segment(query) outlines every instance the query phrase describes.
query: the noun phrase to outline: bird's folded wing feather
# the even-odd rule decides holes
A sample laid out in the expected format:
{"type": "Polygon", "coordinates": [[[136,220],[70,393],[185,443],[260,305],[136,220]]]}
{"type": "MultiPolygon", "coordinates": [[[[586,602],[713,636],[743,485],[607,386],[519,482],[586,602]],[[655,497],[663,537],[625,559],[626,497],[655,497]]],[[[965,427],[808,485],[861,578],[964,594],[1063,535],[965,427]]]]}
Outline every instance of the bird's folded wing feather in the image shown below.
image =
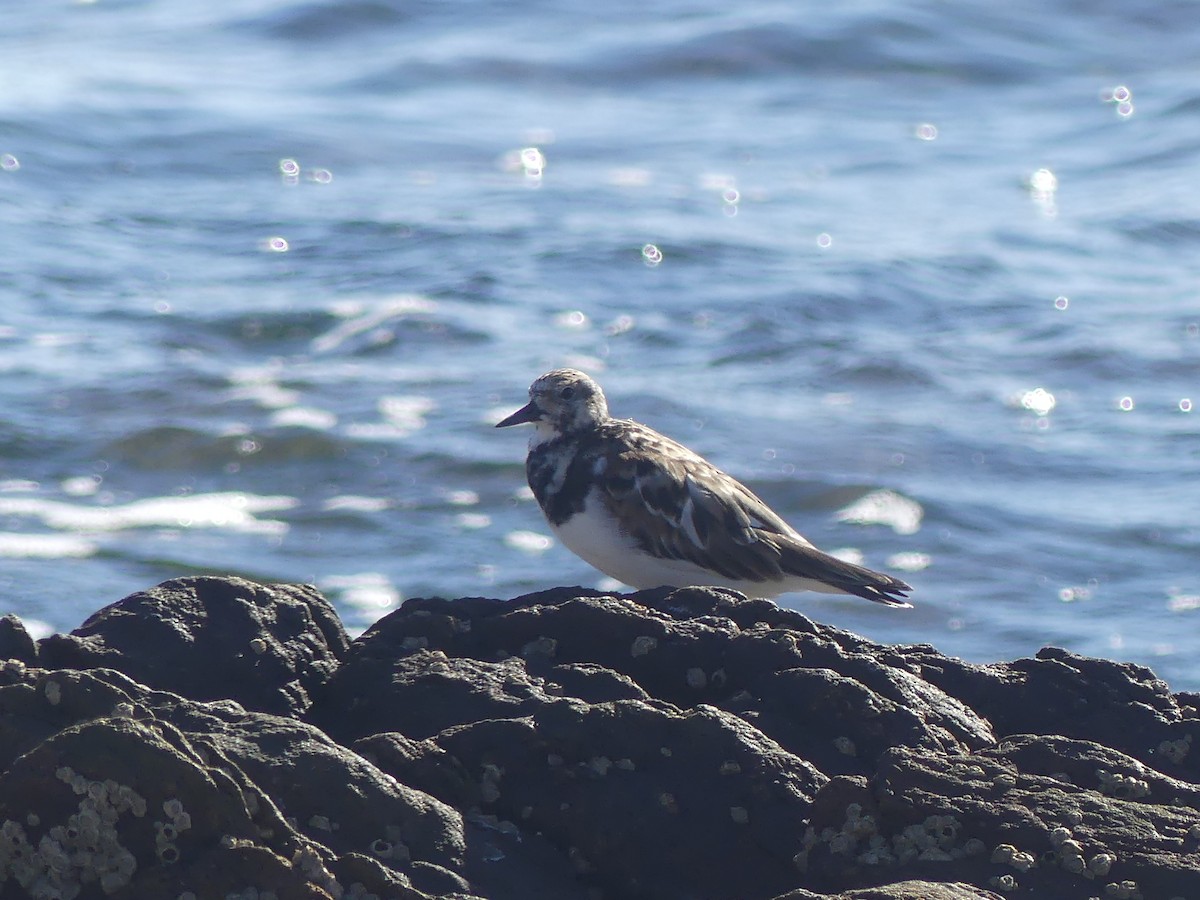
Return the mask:
{"type": "Polygon", "coordinates": [[[908,605],[890,596],[908,588],[902,581],[841,560],[819,550],[793,529],[750,490],[697,455],[656,433],[629,428],[620,442],[607,444],[604,461],[606,492],[604,501],[625,532],[646,552],[664,558],[686,560],[734,580],[770,581],[791,576],[811,579],[879,602],[908,605]]]}
{"type": "Polygon", "coordinates": [[[687,449],[654,433],[624,433],[622,441],[608,444],[605,462],[606,505],[625,531],[644,551],[663,558],[686,560],[735,580],[765,581],[783,576],[780,548],[775,538],[803,539],[747,489],[687,449]]]}

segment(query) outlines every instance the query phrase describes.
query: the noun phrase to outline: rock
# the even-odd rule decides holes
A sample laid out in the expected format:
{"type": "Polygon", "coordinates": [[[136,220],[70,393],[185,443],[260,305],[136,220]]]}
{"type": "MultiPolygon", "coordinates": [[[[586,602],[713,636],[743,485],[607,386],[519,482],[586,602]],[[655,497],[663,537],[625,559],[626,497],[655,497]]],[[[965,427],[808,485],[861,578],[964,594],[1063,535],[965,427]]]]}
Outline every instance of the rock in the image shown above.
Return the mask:
{"type": "Polygon", "coordinates": [[[477,778],[482,799],[481,809],[522,829],[545,835],[569,858],[581,876],[618,895],[655,896],[769,896],[797,882],[792,859],[799,848],[798,825],[825,777],[735,716],[705,705],[684,712],[658,703],[623,701],[593,705],[560,699],[525,719],[484,721],[446,731],[435,740],[477,778]]]}
{"type": "Polygon", "coordinates": [[[988,665],[972,665],[940,656],[930,648],[913,653],[910,658],[923,679],[956,696],[991,723],[996,735],[1049,734],[1092,741],[1121,751],[1148,764],[1193,781],[1200,780],[1200,753],[1186,752],[1193,742],[1200,741],[1200,725],[1194,695],[1176,695],[1149,670],[1138,665],[1084,657],[1051,646],[1040,651],[1035,658],[988,665]],[[1178,742],[1182,744],[1176,755],[1159,749],[1178,742]]]}
{"type": "Polygon", "coordinates": [[[930,646],[882,646],[766,602],[719,589],[654,590],[621,595],[565,587],[504,601],[485,598],[410,600],[350,645],[330,606],[312,588],[255,585],[240,579],[190,578],[166,583],[101,610],[73,634],[32,642],[16,618],[0,622],[0,785],[0,895],[43,897],[222,897],[251,890],[279,897],[694,900],[912,900],[1200,897],[1200,696],[1173,693],[1147,669],[1045,649],[1034,659],[975,666],[943,656],[930,646]]]}
{"type": "Polygon", "coordinates": [[[854,890],[831,897],[802,890],[793,891],[779,897],[775,900],[1002,900],[1002,895],[980,889],[966,883],[938,883],[922,881],[904,881],[882,887],[854,890]]]}
{"type": "Polygon", "coordinates": [[[370,762],[397,779],[400,783],[420,790],[442,799],[457,809],[478,809],[482,801],[477,781],[458,758],[446,751],[433,740],[415,740],[397,732],[383,732],[356,741],[351,747],[370,762]]]}
{"type": "Polygon", "coordinates": [[[24,625],[18,617],[10,614],[0,617],[0,660],[11,660],[30,665],[36,664],[37,654],[37,647],[24,625]]]}
{"type": "MultiPolygon", "coordinates": [[[[3,732],[46,735],[19,759],[6,760],[6,780],[0,779],[0,817],[25,828],[30,848],[56,842],[75,854],[69,831],[85,813],[52,802],[58,795],[107,796],[124,785],[143,799],[116,813],[117,842],[133,853],[140,896],[175,896],[189,889],[199,897],[222,896],[248,887],[276,891],[280,897],[333,896],[353,882],[339,882],[343,868],[356,880],[386,888],[384,896],[424,897],[461,889],[465,848],[461,815],[432,797],[400,784],[351,751],[336,744],[312,726],[293,720],[245,710],[231,702],[203,703],[148,689],[111,670],[27,670],[25,680],[0,687],[3,732]],[[187,828],[176,825],[178,860],[146,855],[143,839],[155,820],[165,823],[186,813],[187,828]],[[125,840],[121,815],[128,812],[132,839],[125,840]],[[171,810],[161,806],[174,798],[182,805],[171,810]],[[28,777],[29,765],[38,766],[39,778],[28,777]],[[225,850],[238,858],[223,863],[225,850]],[[59,826],[69,830],[66,836],[52,832],[59,826]]],[[[77,881],[96,881],[85,867],[76,866],[66,873],[77,881]]]]}
{"type": "MultiPolygon", "coordinates": [[[[156,706],[155,713],[234,764],[273,801],[293,829],[338,855],[358,853],[407,866],[413,860],[448,871],[461,869],[465,852],[462,817],[457,811],[427,794],[397,782],[356,753],[335,743],[312,725],[261,713],[231,710],[218,706],[186,702],[156,706]]],[[[410,882],[419,889],[429,889],[417,875],[410,874],[410,882]]]]}
{"type": "Polygon", "coordinates": [[[197,699],[234,699],[248,708],[282,714],[302,714],[310,704],[310,694],[330,677],[348,646],[346,634],[332,607],[313,587],[300,585],[263,586],[238,578],[194,577],[171,580],[147,591],[136,593],[100,610],[69,635],[54,635],[39,642],[39,664],[48,668],[114,668],[147,685],[197,699]]]}
{"type": "Polygon", "coordinates": [[[417,739],[429,737],[455,725],[487,719],[519,717],[552,700],[543,680],[529,675],[519,658],[492,663],[469,659],[449,658],[440,651],[416,650],[397,658],[371,653],[352,653],[322,694],[320,705],[311,712],[312,720],[337,739],[346,743],[382,731],[396,731],[417,739]]]}
{"type": "Polygon", "coordinates": [[[511,705],[526,696],[526,710],[552,696],[570,695],[593,702],[600,698],[572,676],[583,666],[609,671],[618,695],[655,698],[686,707],[705,702],[748,717],[781,744],[835,771],[867,771],[871,760],[895,741],[942,750],[976,749],[995,743],[990,725],[963,704],[912,672],[907,661],[882,662],[879,647],[845,632],[824,628],[764,601],[739,601],[768,615],[771,623],[717,614],[738,612],[736,596],[720,590],[644,591],[625,599],[563,589],[518,598],[508,605],[476,604],[471,618],[453,601],[416,599],[380,621],[356,642],[313,715],[329,711],[335,718],[321,721],[327,730],[353,740],[389,718],[379,693],[385,691],[406,735],[424,737],[450,725],[459,705],[428,694],[418,701],[399,694],[414,680],[440,678],[439,673],[468,663],[475,668],[458,689],[485,691],[490,663],[503,660],[508,687],[490,691],[491,715],[514,715],[511,705]],[[438,720],[417,724],[412,717],[436,714],[438,720]],[[443,654],[427,663],[419,653],[443,654]],[[694,605],[699,614],[689,619],[687,609],[694,605]],[[519,691],[511,678],[525,682],[519,691]]]}
{"type": "Polygon", "coordinates": [[[327,896],[288,860],[306,849],[281,832],[264,842],[260,824],[235,778],[201,762],[186,739],[172,727],[120,717],[96,718],[62,730],[13,763],[0,778],[0,869],[31,897],[73,897],[99,889],[110,896],[136,883],[142,896],[175,896],[188,889],[198,896],[222,896],[250,885],[298,898],[327,896]]]}

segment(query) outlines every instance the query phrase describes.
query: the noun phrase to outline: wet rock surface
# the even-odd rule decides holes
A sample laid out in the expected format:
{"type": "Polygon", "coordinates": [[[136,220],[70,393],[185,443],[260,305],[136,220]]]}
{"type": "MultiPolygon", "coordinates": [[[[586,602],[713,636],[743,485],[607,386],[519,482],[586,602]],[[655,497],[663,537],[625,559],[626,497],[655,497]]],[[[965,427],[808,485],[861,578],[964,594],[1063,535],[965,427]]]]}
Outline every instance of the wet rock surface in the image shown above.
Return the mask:
{"type": "Polygon", "coordinates": [[[551,898],[764,898],[1163,898],[1200,896],[1200,716],[1195,695],[1173,693],[1148,670],[1046,648],[1036,658],[979,667],[941,656],[932,647],[883,646],[731,591],[699,589],[614,595],[567,587],[506,601],[411,599],[351,644],[330,605],[312,588],[204,576],[167,582],[102,609],[74,632],[33,642],[16,618],[0,621],[0,897],[551,898]]]}
{"type": "Polygon", "coordinates": [[[332,605],[310,585],[263,586],[238,578],[199,577],[169,581],[101,609],[69,635],[54,635],[39,642],[39,664],[48,668],[114,668],[143,683],[199,700],[232,699],[251,709],[286,715],[302,714],[311,704],[310,693],[333,674],[350,643],[332,605]]]}

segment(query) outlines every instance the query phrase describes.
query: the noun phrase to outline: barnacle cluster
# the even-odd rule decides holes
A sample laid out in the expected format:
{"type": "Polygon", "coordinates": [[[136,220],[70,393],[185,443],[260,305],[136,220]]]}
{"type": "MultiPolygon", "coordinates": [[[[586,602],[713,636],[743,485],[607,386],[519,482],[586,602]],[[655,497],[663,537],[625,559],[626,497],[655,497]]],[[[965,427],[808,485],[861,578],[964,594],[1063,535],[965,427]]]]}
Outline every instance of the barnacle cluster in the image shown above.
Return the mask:
{"type": "Polygon", "coordinates": [[[484,803],[495,803],[501,795],[499,783],[503,775],[503,770],[497,765],[489,763],[484,765],[480,783],[480,796],[484,803]]]}
{"type": "Polygon", "coordinates": [[[341,897],[345,891],[333,875],[326,867],[320,856],[310,847],[304,847],[295,851],[292,860],[293,866],[301,871],[306,879],[321,888],[335,897],[341,897]]]}
{"type": "Polygon", "coordinates": [[[590,874],[595,871],[595,867],[587,858],[579,848],[575,846],[571,846],[568,850],[568,860],[575,871],[582,875],[590,874]]]}
{"type": "Polygon", "coordinates": [[[545,636],[541,636],[523,645],[520,654],[524,659],[534,655],[542,655],[551,658],[555,657],[557,651],[558,641],[551,637],[545,636]]]}
{"type": "Polygon", "coordinates": [[[135,709],[132,703],[122,701],[115,704],[111,714],[115,717],[133,719],[135,713],[135,709]]]}
{"type": "Polygon", "coordinates": [[[1122,799],[1136,800],[1147,797],[1150,793],[1150,786],[1146,780],[1117,773],[1113,773],[1103,769],[1098,769],[1095,774],[1098,781],[1100,793],[1109,795],[1122,799]]]}
{"type": "Polygon", "coordinates": [[[1111,882],[1105,885],[1103,896],[1115,900],[1143,900],[1143,896],[1136,882],[1131,880],[1127,880],[1120,882],[1111,882]]]}
{"type": "Polygon", "coordinates": [[[988,881],[989,886],[1003,892],[1009,892],[1017,889],[1018,884],[1015,878],[1010,874],[1004,874],[996,876],[992,876],[988,881]]]}
{"type": "Polygon", "coordinates": [[[875,816],[864,813],[860,804],[851,802],[846,809],[846,819],[841,829],[825,828],[819,833],[810,826],[805,833],[802,851],[795,856],[793,862],[802,870],[806,869],[808,853],[819,843],[827,844],[831,852],[853,857],[861,864],[875,866],[907,863],[915,860],[928,861],[947,861],[982,852],[982,842],[969,841],[960,845],[961,824],[955,816],[933,814],[920,823],[911,824],[889,839],[879,831],[875,816]]]}
{"type": "Polygon", "coordinates": [[[1088,871],[1096,876],[1103,877],[1108,874],[1115,859],[1114,855],[1107,853],[1099,853],[1088,860],[1088,871]]]}
{"type": "MultiPolygon", "coordinates": [[[[1107,876],[1115,860],[1115,856],[1107,852],[1094,853],[1090,858],[1086,857],[1083,846],[1076,840],[1068,827],[1058,825],[1049,832],[1049,841],[1053,849],[1043,855],[1043,860],[1050,863],[1056,862],[1063,870],[1090,880],[1099,877],[1107,876]]],[[[1069,817],[1072,824],[1079,824],[1082,819],[1082,815],[1073,815],[1069,817]]]]}
{"type": "Polygon", "coordinates": [[[121,844],[116,825],[120,818],[128,813],[140,818],[146,814],[146,801],[132,788],[112,780],[94,781],[65,766],[57,769],[54,776],[80,797],[78,811],[70,815],[65,823],[50,826],[35,843],[25,830],[41,827],[38,814],[30,813],[22,823],[9,819],[0,824],[0,888],[11,878],[32,898],[58,898],[73,900],[88,884],[97,883],[106,894],[128,885],[138,866],[133,854],[121,844]]]}
{"type": "Polygon", "coordinates": [[[646,655],[655,649],[659,643],[656,637],[643,635],[635,638],[631,646],[631,655],[636,658],[646,655]]]}
{"type": "Polygon", "coordinates": [[[411,857],[409,849],[402,839],[402,833],[400,828],[394,825],[390,825],[385,828],[385,838],[378,838],[372,842],[369,849],[372,854],[378,858],[392,860],[400,862],[407,862],[411,857]]]}
{"type": "Polygon", "coordinates": [[[1058,858],[1060,866],[1065,870],[1074,874],[1084,874],[1087,870],[1087,865],[1084,856],[1082,846],[1071,837],[1060,842],[1057,847],[1058,858]]]}
{"type": "Polygon", "coordinates": [[[1037,864],[1033,854],[1020,850],[1011,844],[1003,843],[994,848],[990,861],[995,864],[1001,864],[1010,866],[1020,872],[1026,872],[1037,864]]]}
{"type": "Polygon", "coordinates": [[[1181,739],[1172,741],[1170,740],[1165,740],[1161,742],[1157,751],[1172,762],[1177,764],[1182,763],[1187,756],[1191,748],[1192,740],[1192,735],[1188,734],[1181,739]]]}
{"type": "Polygon", "coordinates": [[[191,828],[191,816],[184,809],[181,801],[176,798],[170,798],[162,803],[166,821],[154,821],[155,835],[156,855],[162,863],[173,864],[179,860],[180,854],[176,841],[180,833],[191,828]]]}
{"type": "Polygon", "coordinates": [[[964,848],[957,842],[963,827],[956,817],[949,815],[930,815],[921,824],[911,824],[892,839],[893,850],[899,862],[904,863],[914,859],[940,861],[959,858],[965,854],[964,848]]]}

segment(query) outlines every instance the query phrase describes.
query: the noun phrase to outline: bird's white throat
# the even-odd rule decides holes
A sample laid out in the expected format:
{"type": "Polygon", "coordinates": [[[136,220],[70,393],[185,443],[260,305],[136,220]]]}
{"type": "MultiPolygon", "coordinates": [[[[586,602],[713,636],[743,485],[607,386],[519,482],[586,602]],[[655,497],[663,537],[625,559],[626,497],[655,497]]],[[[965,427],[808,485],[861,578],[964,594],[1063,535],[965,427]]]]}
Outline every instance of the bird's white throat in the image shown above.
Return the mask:
{"type": "Polygon", "coordinates": [[[556,427],[548,421],[542,420],[533,422],[534,429],[530,437],[528,446],[531,451],[560,437],[560,433],[556,427]]]}

